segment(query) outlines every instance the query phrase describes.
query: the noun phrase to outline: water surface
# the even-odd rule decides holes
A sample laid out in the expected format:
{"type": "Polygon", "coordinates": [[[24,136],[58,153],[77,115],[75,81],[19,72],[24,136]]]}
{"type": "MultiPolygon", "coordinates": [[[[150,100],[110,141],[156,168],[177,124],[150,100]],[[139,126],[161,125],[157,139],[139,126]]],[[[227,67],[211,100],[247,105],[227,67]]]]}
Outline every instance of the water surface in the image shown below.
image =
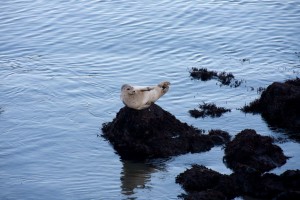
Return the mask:
{"type": "Polygon", "coordinates": [[[170,91],[156,103],[173,114],[182,121],[207,131],[211,129],[221,129],[227,131],[233,136],[245,128],[254,128],[259,134],[286,139],[278,144],[290,158],[284,166],[272,171],[279,174],[286,170],[299,168],[300,148],[299,143],[290,139],[284,130],[275,130],[267,125],[259,115],[243,114],[238,109],[259,96],[256,90],[260,87],[265,87],[275,81],[282,81],[299,76],[300,70],[300,4],[298,0],[284,1],[235,1],[231,0],[215,1],[199,1],[165,0],[157,2],[147,0],[139,2],[119,1],[88,1],[38,0],[32,1],[11,0],[0,3],[0,185],[0,199],[175,199],[184,190],[175,183],[175,177],[194,163],[202,164],[219,172],[228,174],[232,172],[222,163],[223,151],[222,147],[215,147],[211,151],[199,154],[189,154],[162,160],[158,160],[141,163],[122,161],[107,141],[100,137],[102,123],[111,121],[122,106],[119,96],[120,86],[125,83],[144,85],[154,85],[167,79],[172,83],[170,91]],[[245,80],[239,88],[221,87],[214,81],[202,82],[190,79],[188,71],[193,67],[205,67],[211,70],[232,72],[238,80],[245,80]],[[195,108],[204,101],[233,110],[219,118],[192,119],[189,115],[188,110],[195,108]]]}

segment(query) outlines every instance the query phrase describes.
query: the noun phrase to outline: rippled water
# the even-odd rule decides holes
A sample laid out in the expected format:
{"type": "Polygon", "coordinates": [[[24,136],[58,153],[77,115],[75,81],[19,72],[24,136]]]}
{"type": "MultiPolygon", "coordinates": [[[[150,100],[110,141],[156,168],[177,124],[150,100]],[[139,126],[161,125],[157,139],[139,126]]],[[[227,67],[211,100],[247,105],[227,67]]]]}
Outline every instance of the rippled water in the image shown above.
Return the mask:
{"type": "MultiPolygon", "coordinates": [[[[232,173],[222,162],[223,149],[219,146],[206,153],[184,155],[164,160],[158,160],[141,163],[122,161],[107,142],[99,136],[102,123],[111,121],[122,106],[119,96],[120,86],[125,83],[153,85],[163,80],[168,80],[172,83],[170,91],[156,103],[176,116],[180,120],[206,130],[219,128],[233,135],[246,128],[253,128],[262,135],[268,135],[278,138],[288,138],[284,131],[269,128],[259,115],[245,115],[236,109],[258,97],[257,88],[266,86],[275,81],[281,81],[299,76],[300,70],[300,2],[296,0],[286,1],[236,1],[232,0],[214,1],[184,1],[180,0],[146,1],[104,1],[22,0],[1,1],[0,31],[0,199],[175,199],[184,190],[175,183],[175,177],[195,162],[223,173],[232,173]],[[245,81],[239,88],[221,87],[214,81],[202,82],[190,79],[188,71],[192,67],[205,67],[211,70],[232,72],[237,79],[245,81]],[[194,108],[203,101],[232,109],[232,111],[219,118],[192,119],[187,111],[194,108]]],[[[299,168],[300,144],[290,139],[278,144],[290,158],[287,164],[273,172],[280,173],[286,170],[299,168]]]]}

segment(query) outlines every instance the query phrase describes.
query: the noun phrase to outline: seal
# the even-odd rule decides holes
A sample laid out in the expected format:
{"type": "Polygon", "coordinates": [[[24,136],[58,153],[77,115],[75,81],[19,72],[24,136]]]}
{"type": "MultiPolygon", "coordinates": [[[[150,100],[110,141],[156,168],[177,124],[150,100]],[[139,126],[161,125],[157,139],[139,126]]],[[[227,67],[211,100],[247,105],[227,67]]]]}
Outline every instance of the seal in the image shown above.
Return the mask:
{"type": "Polygon", "coordinates": [[[124,84],[121,88],[121,99],[126,106],[137,110],[141,110],[147,108],[156,101],[168,91],[169,89],[170,82],[166,81],[154,86],[132,86],[128,84],[124,84]]]}

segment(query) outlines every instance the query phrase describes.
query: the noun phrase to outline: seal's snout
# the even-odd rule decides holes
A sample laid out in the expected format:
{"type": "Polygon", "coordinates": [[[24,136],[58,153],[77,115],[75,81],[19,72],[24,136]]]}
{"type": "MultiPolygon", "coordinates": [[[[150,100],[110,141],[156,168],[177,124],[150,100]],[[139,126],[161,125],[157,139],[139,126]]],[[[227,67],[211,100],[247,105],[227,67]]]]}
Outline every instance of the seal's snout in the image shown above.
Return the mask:
{"type": "Polygon", "coordinates": [[[128,91],[130,95],[134,95],[136,92],[136,91],[132,89],[128,91]]]}

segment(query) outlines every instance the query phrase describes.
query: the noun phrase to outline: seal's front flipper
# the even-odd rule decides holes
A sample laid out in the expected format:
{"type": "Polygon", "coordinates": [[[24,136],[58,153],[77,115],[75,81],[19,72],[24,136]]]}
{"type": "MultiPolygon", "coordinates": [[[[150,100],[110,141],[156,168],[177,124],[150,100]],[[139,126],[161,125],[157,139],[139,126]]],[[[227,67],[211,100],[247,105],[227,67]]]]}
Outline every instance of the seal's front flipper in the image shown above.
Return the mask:
{"type": "Polygon", "coordinates": [[[145,91],[149,91],[154,89],[154,87],[142,87],[138,89],[143,92],[145,91]]]}

